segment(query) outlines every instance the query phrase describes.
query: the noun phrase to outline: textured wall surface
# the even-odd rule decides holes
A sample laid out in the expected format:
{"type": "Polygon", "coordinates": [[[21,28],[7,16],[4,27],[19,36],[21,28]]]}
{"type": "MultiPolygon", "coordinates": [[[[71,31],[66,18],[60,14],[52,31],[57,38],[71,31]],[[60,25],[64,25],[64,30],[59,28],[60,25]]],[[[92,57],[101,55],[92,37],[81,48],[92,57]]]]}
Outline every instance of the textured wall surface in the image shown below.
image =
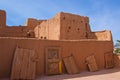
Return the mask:
{"type": "Polygon", "coordinates": [[[31,18],[28,18],[25,24],[26,27],[27,25],[29,29],[32,30],[38,25],[44,21],[46,20],[39,20],[31,18]]]}
{"type": "Polygon", "coordinates": [[[6,26],[6,12],[4,10],[0,10],[0,28],[5,28],[6,26]]]}
{"type": "Polygon", "coordinates": [[[87,17],[77,15],[73,14],[65,13],[62,12],[60,18],[60,28],[61,26],[60,33],[60,39],[72,40],[87,39],[88,38],[88,34],[91,32],[89,24],[89,18],[87,17]]]}
{"type": "MultiPolygon", "coordinates": [[[[6,15],[5,11],[0,10],[0,77],[6,77],[10,76],[11,67],[15,49],[16,45],[17,46],[24,48],[33,49],[35,50],[39,60],[37,63],[36,71],[36,75],[40,75],[44,74],[45,66],[44,61],[45,59],[44,58],[45,48],[48,47],[60,47],[61,49],[61,57],[65,57],[71,55],[72,53],[75,58],[75,60],[80,70],[80,71],[87,70],[87,68],[85,62],[85,58],[93,54],[95,55],[96,60],[99,69],[103,69],[105,65],[104,58],[104,53],[111,52],[112,54],[113,49],[113,45],[112,36],[111,32],[108,30],[96,32],[92,32],[90,28],[89,22],[89,18],[87,17],[72,14],[66,13],[62,13],[64,12],[59,13],[54,17],[50,19],[46,20],[38,20],[30,18],[28,20],[25,25],[26,26],[6,26],[6,15]]],[[[65,73],[65,69],[63,66],[63,70],[65,73]]]]}
{"type": "Polygon", "coordinates": [[[90,55],[93,54],[95,55],[96,61],[98,65],[99,69],[103,69],[105,65],[104,62],[104,53],[108,52],[112,52],[113,50],[113,45],[111,41],[101,41],[93,40],[91,41],[87,40],[81,41],[83,40],[79,41],[66,41],[50,40],[44,40],[30,39],[26,38],[22,39],[18,38],[0,38],[0,77],[5,77],[10,76],[11,66],[15,49],[16,46],[22,47],[23,48],[34,49],[36,52],[38,56],[39,60],[37,63],[36,74],[40,76],[40,75],[44,74],[45,66],[44,62],[45,58],[44,60],[45,55],[44,57],[45,49],[47,47],[54,47],[56,46],[61,48],[61,57],[65,57],[71,55],[72,53],[75,58],[75,60],[80,70],[80,71],[87,70],[87,68],[85,62],[85,58],[90,55]]]}
{"type": "Polygon", "coordinates": [[[31,18],[28,18],[25,24],[25,26],[16,26],[12,27],[10,26],[6,26],[6,12],[2,10],[0,10],[0,36],[3,37],[26,37],[26,35],[30,35],[27,33],[31,33],[29,34],[33,36],[32,37],[41,39],[58,40],[72,40],[89,39],[106,40],[111,40],[112,42],[112,36],[111,32],[107,30],[105,31],[92,32],[90,28],[89,22],[89,18],[87,17],[74,14],[67,13],[61,12],[57,14],[52,18],[47,20],[39,20],[31,18]]]}
{"type": "Polygon", "coordinates": [[[93,32],[89,33],[89,37],[88,35],[89,39],[91,39],[104,40],[108,40],[112,41],[112,36],[111,31],[107,30],[103,31],[93,32]]]}
{"type": "Polygon", "coordinates": [[[35,31],[36,38],[37,37],[40,39],[46,39],[59,40],[60,32],[60,14],[57,14],[56,16],[46,21],[44,21],[39,25],[36,27],[34,31],[35,31]]]}

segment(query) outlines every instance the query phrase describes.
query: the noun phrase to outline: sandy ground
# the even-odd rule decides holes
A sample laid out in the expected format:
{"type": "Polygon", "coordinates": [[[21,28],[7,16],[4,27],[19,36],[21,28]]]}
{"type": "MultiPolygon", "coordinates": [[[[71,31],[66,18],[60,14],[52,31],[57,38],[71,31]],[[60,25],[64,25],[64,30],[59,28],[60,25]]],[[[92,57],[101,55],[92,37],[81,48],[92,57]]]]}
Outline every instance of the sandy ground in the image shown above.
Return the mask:
{"type": "MultiPolygon", "coordinates": [[[[95,72],[89,72],[85,71],[87,72],[82,72],[79,74],[70,75],[66,74],[61,75],[47,76],[41,76],[36,78],[36,80],[120,80],[120,68],[113,68],[115,69],[110,69],[102,70],[95,72]]],[[[8,79],[0,79],[1,80],[10,80],[8,79]]]]}

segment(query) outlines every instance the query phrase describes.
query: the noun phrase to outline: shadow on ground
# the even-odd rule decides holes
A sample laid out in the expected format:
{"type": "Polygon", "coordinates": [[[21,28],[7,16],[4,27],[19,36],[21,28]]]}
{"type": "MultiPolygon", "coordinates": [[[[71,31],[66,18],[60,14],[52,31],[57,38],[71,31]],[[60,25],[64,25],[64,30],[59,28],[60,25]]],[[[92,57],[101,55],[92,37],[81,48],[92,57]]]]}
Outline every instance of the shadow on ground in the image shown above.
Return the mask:
{"type": "MultiPolygon", "coordinates": [[[[58,75],[46,76],[42,76],[36,77],[36,80],[120,80],[120,68],[115,68],[111,69],[106,69],[94,72],[85,71],[78,74],[69,75],[67,74],[58,75]]],[[[7,78],[3,79],[0,79],[1,80],[10,80],[7,78]]]]}
{"type": "MultiPolygon", "coordinates": [[[[104,79],[106,76],[106,74],[112,77],[112,76],[116,75],[117,72],[118,76],[120,75],[120,68],[114,68],[112,69],[108,69],[102,70],[95,72],[87,72],[89,71],[82,72],[79,74],[69,75],[67,74],[59,75],[45,76],[37,77],[37,79],[35,80],[74,80],[72,79],[76,80],[80,80],[79,79],[84,77],[88,77],[88,80],[90,76],[95,76],[99,75],[99,76],[104,75],[105,76],[104,79]]],[[[111,78],[110,80],[112,80],[111,78]]],[[[108,77],[108,76],[107,75],[107,77],[108,77]]],[[[98,78],[99,78],[100,77],[98,77],[98,78]]],[[[119,77],[119,79],[120,79],[120,78],[119,77]]],[[[83,79],[82,78],[82,80],[83,80],[83,79]]],[[[97,80],[98,80],[98,79],[97,78],[97,80]]],[[[106,79],[105,78],[105,80],[106,80],[106,79]]],[[[115,80],[116,80],[116,79],[115,78],[115,80]]]]}

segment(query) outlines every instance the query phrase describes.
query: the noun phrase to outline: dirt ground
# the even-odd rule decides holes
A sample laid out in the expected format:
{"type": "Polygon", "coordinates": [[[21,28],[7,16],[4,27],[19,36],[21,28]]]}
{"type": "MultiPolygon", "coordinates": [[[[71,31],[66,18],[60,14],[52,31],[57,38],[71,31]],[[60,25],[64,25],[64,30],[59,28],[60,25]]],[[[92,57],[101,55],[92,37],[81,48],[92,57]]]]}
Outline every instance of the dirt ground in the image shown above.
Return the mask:
{"type": "MultiPolygon", "coordinates": [[[[79,74],[70,75],[66,74],[61,75],[47,76],[41,76],[36,78],[36,80],[120,80],[120,68],[116,68],[112,69],[108,69],[102,70],[95,72],[91,72],[85,71],[87,72],[82,72],[79,74]]],[[[8,79],[0,79],[1,80],[10,80],[8,79]]]]}
{"type": "Polygon", "coordinates": [[[113,68],[115,69],[110,69],[102,70],[95,72],[82,72],[79,74],[70,75],[66,74],[62,75],[50,76],[45,76],[35,79],[38,80],[120,80],[120,68],[113,68]]]}

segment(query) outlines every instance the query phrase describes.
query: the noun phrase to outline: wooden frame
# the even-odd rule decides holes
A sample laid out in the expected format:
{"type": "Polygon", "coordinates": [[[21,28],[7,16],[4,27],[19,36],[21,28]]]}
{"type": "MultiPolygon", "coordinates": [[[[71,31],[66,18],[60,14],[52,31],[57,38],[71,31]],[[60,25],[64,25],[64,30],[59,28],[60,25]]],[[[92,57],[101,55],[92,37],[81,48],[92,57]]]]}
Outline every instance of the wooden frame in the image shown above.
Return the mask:
{"type": "Polygon", "coordinates": [[[108,68],[113,68],[114,66],[114,60],[113,53],[111,52],[107,53],[104,54],[105,60],[105,68],[110,69],[108,68]]]}
{"type": "Polygon", "coordinates": [[[46,74],[50,75],[51,74],[61,74],[62,73],[61,69],[62,71],[62,67],[61,64],[62,66],[61,62],[61,58],[60,54],[61,52],[61,48],[59,47],[48,47],[46,48],[45,49],[45,66],[46,64],[45,68],[46,66],[45,70],[46,74]]]}

